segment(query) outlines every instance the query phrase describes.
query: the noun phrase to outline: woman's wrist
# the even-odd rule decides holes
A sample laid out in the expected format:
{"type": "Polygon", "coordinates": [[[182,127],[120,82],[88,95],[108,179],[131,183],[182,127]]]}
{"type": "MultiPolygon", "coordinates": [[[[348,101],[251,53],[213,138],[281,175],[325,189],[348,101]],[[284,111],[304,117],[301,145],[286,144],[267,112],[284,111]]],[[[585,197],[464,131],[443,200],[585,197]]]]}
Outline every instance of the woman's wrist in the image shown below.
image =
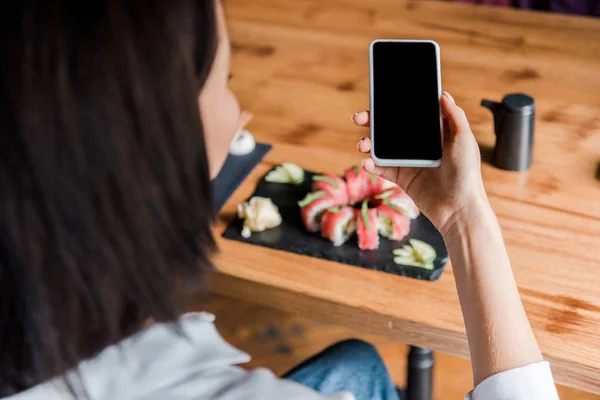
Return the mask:
{"type": "Polygon", "coordinates": [[[462,206],[453,211],[440,228],[441,233],[447,246],[448,247],[458,239],[464,235],[466,231],[481,225],[488,226],[493,229],[494,225],[497,225],[497,220],[485,193],[483,192],[474,196],[462,206]]]}

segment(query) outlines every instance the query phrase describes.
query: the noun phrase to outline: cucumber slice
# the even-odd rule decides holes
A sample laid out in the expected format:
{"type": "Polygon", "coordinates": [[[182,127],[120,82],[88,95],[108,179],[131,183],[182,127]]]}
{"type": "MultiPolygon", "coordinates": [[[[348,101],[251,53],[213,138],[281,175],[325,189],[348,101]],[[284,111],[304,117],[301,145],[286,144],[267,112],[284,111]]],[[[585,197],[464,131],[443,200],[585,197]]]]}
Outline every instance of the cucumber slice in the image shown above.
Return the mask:
{"type": "Polygon", "coordinates": [[[317,192],[311,193],[309,192],[305,197],[305,198],[298,202],[299,207],[304,207],[311,203],[315,200],[325,196],[326,194],[325,192],[319,191],[317,192]]]}
{"type": "Polygon", "coordinates": [[[403,250],[408,251],[412,254],[414,253],[414,251],[413,247],[409,244],[405,244],[402,248],[403,250]]]}
{"type": "Polygon", "coordinates": [[[314,181],[321,181],[329,183],[331,185],[337,189],[339,189],[339,183],[335,180],[325,176],[320,175],[316,175],[311,179],[314,181]]]}
{"type": "Polygon", "coordinates": [[[393,190],[389,190],[375,196],[376,199],[384,200],[386,199],[394,193],[393,190]]]}
{"type": "Polygon", "coordinates": [[[409,250],[402,248],[398,249],[393,250],[393,253],[395,256],[408,257],[414,258],[413,249],[409,250]]]}
{"type": "Polygon", "coordinates": [[[384,199],[384,204],[389,207],[402,214],[405,215],[405,209],[400,207],[397,205],[389,201],[384,199]]]}
{"type": "Polygon", "coordinates": [[[431,270],[434,268],[433,263],[422,263],[418,261],[411,257],[394,257],[394,262],[399,265],[403,265],[416,267],[431,270]]]}
{"type": "Polygon", "coordinates": [[[370,220],[368,212],[368,200],[364,200],[361,207],[361,211],[364,223],[367,230],[370,230],[370,220]]]}
{"type": "Polygon", "coordinates": [[[394,260],[398,262],[415,262],[414,257],[411,256],[413,255],[409,255],[407,256],[398,256],[394,257],[394,260]]]}
{"type": "Polygon", "coordinates": [[[382,187],[383,190],[387,190],[397,188],[398,186],[398,185],[390,181],[386,180],[384,180],[382,187]]]}
{"type": "Polygon", "coordinates": [[[401,248],[393,250],[394,260],[395,263],[401,265],[413,266],[430,270],[434,269],[433,262],[437,256],[435,251],[432,246],[422,241],[415,239],[409,239],[409,244],[405,245],[401,248]]]}
{"type": "Polygon", "coordinates": [[[284,163],[280,166],[290,175],[291,179],[291,182],[295,184],[301,184],[304,180],[304,171],[302,168],[295,164],[291,163],[284,163]]]}
{"type": "Polygon", "coordinates": [[[291,181],[291,177],[289,173],[284,169],[281,167],[277,167],[266,175],[265,179],[267,182],[276,183],[290,183],[291,181]]]}
{"type": "Polygon", "coordinates": [[[277,183],[284,183],[301,184],[304,180],[304,170],[300,167],[294,164],[290,163],[284,163],[268,173],[265,178],[266,182],[277,183]]]}
{"type": "Polygon", "coordinates": [[[435,249],[430,245],[420,240],[414,239],[409,239],[409,242],[412,246],[414,248],[415,258],[423,263],[427,264],[428,263],[432,263],[435,259],[437,255],[435,249]]]}
{"type": "Polygon", "coordinates": [[[412,219],[416,218],[414,216],[413,218],[414,213],[411,206],[409,204],[403,203],[399,203],[395,204],[391,202],[388,200],[384,200],[384,204],[389,207],[395,210],[403,215],[412,219]]]}

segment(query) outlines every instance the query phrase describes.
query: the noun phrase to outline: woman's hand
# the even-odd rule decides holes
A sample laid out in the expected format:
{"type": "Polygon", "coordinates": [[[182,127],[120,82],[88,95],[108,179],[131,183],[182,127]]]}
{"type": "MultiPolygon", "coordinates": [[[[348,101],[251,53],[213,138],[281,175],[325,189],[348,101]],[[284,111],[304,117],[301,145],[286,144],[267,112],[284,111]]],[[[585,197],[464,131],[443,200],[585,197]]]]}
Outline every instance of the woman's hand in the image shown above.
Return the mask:
{"type": "MultiPolygon", "coordinates": [[[[542,361],[542,357],[522,306],[498,223],[485,194],[481,176],[479,150],[464,112],[445,91],[441,99],[445,136],[441,166],[437,168],[413,168],[377,167],[371,158],[364,159],[363,164],[365,171],[379,175],[401,186],[443,235],[452,262],[453,272],[463,313],[472,361],[474,380],[476,384],[496,373],[542,361]]],[[[369,112],[362,112],[354,115],[352,120],[358,125],[369,126],[369,112]]],[[[543,398],[558,399],[550,377],[540,385],[550,394],[543,398]]],[[[371,151],[371,140],[366,138],[357,143],[359,149],[363,154],[371,151]]],[[[402,121],[398,121],[398,129],[402,130],[402,121]]]]}
{"type": "MultiPolygon", "coordinates": [[[[455,104],[454,100],[449,93],[444,92],[441,99],[441,108],[444,125],[444,135],[443,154],[440,167],[436,168],[382,167],[376,166],[371,158],[363,159],[363,167],[367,172],[382,176],[386,179],[396,183],[403,188],[421,210],[442,233],[446,233],[455,220],[464,211],[475,205],[488,204],[482,181],[480,165],[481,161],[479,149],[463,110],[455,104]]],[[[370,115],[367,111],[354,114],[352,118],[357,125],[368,127],[370,123],[370,115]]],[[[369,153],[371,149],[371,142],[369,138],[364,138],[356,144],[361,153],[369,153]]],[[[402,121],[399,121],[398,130],[402,130],[402,121]]]]}

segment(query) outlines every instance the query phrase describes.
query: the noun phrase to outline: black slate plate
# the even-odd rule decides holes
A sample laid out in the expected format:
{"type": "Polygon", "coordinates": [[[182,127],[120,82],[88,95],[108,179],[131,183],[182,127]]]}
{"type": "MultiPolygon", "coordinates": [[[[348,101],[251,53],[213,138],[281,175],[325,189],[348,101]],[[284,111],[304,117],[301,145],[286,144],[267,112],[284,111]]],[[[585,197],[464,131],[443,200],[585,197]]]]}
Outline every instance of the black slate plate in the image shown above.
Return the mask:
{"type": "Polygon", "coordinates": [[[357,266],[418,279],[435,281],[441,277],[447,262],[448,254],[443,240],[439,232],[425,216],[421,215],[411,222],[411,230],[408,236],[401,242],[392,241],[381,237],[379,250],[363,251],[358,249],[356,235],[340,247],[336,247],[317,233],[310,233],[306,231],[302,223],[299,207],[296,203],[303,198],[310,189],[310,185],[314,172],[306,171],[305,180],[302,185],[296,185],[271,183],[261,180],[253,196],[269,197],[277,205],[282,216],[283,222],[279,227],[261,232],[253,232],[250,238],[242,238],[241,233],[243,221],[236,218],[227,228],[223,235],[224,238],[241,241],[258,245],[357,266]],[[437,258],[434,263],[434,270],[428,270],[416,267],[396,265],[393,261],[392,250],[401,247],[408,242],[409,237],[422,240],[433,246],[437,253],[437,258]]]}

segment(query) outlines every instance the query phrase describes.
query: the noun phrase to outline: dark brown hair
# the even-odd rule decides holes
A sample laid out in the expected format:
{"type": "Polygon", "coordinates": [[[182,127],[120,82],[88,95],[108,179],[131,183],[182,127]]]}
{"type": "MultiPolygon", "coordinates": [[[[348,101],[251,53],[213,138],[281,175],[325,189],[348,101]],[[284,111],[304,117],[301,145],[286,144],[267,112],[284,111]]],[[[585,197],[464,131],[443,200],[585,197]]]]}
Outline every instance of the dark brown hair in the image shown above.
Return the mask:
{"type": "Polygon", "coordinates": [[[216,46],[215,5],[212,0],[22,0],[3,5],[0,20],[0,397],[14,393],[57,376],[137,330],[145,317],[171,322],[179,315],[171,299],[175,280],[179,276],[201,282],[202,272],[210,266],[209,255],[215,246],[210,227],[213,210],[207,158],[197,98],[212,64],[216,46]]]}

